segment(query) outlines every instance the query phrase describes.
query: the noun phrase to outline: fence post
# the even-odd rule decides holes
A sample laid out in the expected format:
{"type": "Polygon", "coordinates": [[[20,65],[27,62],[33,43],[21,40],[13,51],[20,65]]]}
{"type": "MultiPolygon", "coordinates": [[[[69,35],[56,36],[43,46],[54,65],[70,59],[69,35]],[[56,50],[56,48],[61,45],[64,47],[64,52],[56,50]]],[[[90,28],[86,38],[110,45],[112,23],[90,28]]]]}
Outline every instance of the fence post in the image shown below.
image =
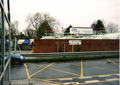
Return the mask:
{"type": "Polygon", "coordinates": [[[17,41],[16,43],[17,40],[15,36],[15,55],[16,53],[16,47],[17,47],[16,45],[17,41]]]}

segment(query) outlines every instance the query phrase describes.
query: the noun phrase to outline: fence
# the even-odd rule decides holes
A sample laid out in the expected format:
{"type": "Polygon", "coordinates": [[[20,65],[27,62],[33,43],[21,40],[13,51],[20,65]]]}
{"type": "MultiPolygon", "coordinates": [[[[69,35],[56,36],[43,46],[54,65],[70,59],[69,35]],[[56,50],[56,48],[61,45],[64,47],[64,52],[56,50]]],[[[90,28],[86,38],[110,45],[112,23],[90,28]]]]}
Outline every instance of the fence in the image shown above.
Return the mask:
{"type": "Polygon", "coordinates": [[[53,57],[66,56],[91,56],[104,55],[119,55],[119,51],[93,51],[89,52],[68,52],[54,53],[35,53],[25,54],[21,54],[22,56],[27,57],[53,57]]]}

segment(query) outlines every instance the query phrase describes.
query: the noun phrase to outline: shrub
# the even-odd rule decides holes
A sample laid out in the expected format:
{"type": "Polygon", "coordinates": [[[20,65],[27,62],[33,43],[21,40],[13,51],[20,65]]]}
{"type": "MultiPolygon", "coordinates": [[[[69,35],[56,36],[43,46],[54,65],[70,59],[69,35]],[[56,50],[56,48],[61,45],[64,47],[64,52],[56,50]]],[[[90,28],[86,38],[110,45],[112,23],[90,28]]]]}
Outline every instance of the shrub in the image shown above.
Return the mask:
{"type": "Polygon", "coordinates": [[[81,56],[74,56],[68,57],[62,56],[64,57],[57,57],[47,58],[43,58],[39,59],[41,58],[37,59],[25,59],[25,62],[32,62],[30,63],[34,62],[38,62],[36,63],[41,62],[63,62],[77,60],[90,60],[99,59],[112,58],[116,58],[120,56],[118,55],[107,55],[103,56],[83,56],[85,57],[81,56]]]}

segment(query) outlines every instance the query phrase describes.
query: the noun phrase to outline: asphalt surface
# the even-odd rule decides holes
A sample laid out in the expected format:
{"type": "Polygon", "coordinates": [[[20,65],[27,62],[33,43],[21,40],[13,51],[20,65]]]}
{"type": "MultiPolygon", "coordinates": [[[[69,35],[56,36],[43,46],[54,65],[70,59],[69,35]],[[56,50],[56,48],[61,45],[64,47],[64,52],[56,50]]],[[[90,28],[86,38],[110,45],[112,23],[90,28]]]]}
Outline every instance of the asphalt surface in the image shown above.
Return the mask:
{"type": "MultiPolygon", "coordinates": [[[[34,80],[46,82],[52,84],[61,84],[61,85],[65,84],[70,85],[75,84],[82,85],[86,84],[84,85],[119,85],[119,80],[120,82],[119,75],[119,59],[117,58],[110,58],[108,59],[102,59],[85,61],[81,60],[77,61],[61,62],[50,62],[32,63],[24,63],[24,65],[15,66],[15,65],[11,67],[11,80],[22,80],[26,79],[28,80],[32,79],[34,80]]],[[[49,85],[48,83],[47,85],[49,85]]]]}

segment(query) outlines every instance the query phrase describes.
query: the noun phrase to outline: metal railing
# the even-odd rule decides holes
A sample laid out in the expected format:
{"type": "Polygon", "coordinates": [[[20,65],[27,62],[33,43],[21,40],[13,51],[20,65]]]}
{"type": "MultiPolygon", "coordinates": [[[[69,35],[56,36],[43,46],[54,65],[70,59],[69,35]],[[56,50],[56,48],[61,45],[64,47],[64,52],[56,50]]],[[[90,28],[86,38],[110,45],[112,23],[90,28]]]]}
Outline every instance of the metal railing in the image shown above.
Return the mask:
{"type": "Polygon", "coordinates": [[[25,57],[53,57],[66,56],[91,56],[104,55],[119,55],[119,51],[92,51],[88,52],[67,52],[53,53],[33,53],[27,54],[23,53],[25,54],[22,53],[21,55],[25,57]]]}

